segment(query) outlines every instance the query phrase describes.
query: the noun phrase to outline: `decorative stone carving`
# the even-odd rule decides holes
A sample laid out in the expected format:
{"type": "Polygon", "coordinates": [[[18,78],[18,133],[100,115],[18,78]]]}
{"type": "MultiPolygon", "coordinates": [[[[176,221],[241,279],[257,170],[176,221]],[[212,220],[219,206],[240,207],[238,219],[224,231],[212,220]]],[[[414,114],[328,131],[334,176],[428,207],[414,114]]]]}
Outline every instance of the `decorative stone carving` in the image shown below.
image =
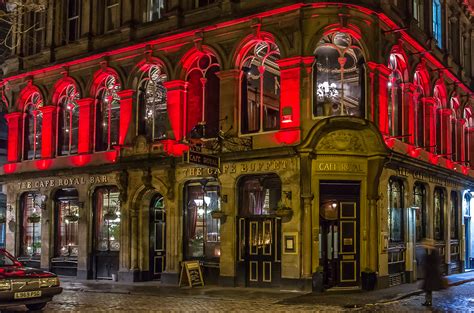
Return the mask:
{"type": "Polygon", "coordinates": [[[317,150],[341,151],[352,152],[366,152],[366,149],[361,138],[353,133],[346,131],[340,130],[342,131],[335,131],[327,135],[319,142],[317,146],[317,150]]]}

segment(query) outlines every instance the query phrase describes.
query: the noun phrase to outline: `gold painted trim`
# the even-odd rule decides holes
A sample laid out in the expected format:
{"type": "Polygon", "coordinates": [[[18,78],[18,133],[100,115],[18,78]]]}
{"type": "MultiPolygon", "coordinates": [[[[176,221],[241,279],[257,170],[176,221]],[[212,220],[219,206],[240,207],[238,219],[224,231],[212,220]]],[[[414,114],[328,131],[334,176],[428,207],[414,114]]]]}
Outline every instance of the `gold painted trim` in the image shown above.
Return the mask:
{"type": "Polygon", "coordinates": [[[242,253],[242,249],[245,249],[245,243],[246,239],[245,232],[245,220],[244,218],[240,218],[239,221],[239,239],[238,237],[239,242],[238,251],[239,261],[245,261],[243,258],[242,253]]]}
{"type": "Polygon", "coordinates": [[[156,256],[155,255],[154,260],[155,265],[153,269],[154,269],[154,274],[159,274],[163,272],[164,272],[164,256],[156,256]],[[157,259],[161,259],[162,263],[161,261],[161,272],[155,272],[157,259]]]}
{"type": "Polygon", "coordinates": [[[257,282],[258,280],[258,261],[250,261],[249,264],[249,281],[257,282]],[[252,265],[255,265],[255,270],[256,276],[257,277],[253,278],[252,273],[253,273],[252,269],[252,265]]]}
{"type": "Polygon", "coordinates": [[[356,282],[357,280],[357,271],[356,264],[357,266],[357,261],[340,261],[340,278],[341,276],[340,282],[356,282]],[[342,279],[343,275],[342,266],[343,263],[353,263],[354,267],[354,279],[348,280],[344,280],[342,279]]]}
{"type": "Polygon", "coordinates": [[[357,235],[356,231],[357,227],[356,221],[339,221],[340,234],[339,243],[339,254],[343,255],[344,254],[357,254],[357,235]],[[353,251],[351,252],[343,252],[343,248],[342,250],[344,238],[342,235],[343,233],[343,227],[342,225],[343,223],[348,224],[354,224],[353,231],[353,241],[352,245],[353,251]]]}
{"type": "Polygon", "coordinates": [[[263,282],[271,282],[272,280],[272,262],[266,261],[264,261],[262,265],[262,270],[263,282]],[[266,265],[269,265],[269,269],[268,274],[269,272],[270,277],[271,278],[267,279],[266,274],[266,265]]]}
{"type": "Polygon", "coordinates": [[[357,217],[357,203],[355,202],[340,202],[340,209],[339,207],[340,217],[342,219],[356,219],[357,217]],[[353,206],[353,216],[342,216],[342,208],[343,204],[352,204],[353,206]]]}
{"type": "Polygon", "coordinates": [[[270,220],[265,220],[264,222],[263,220],[262,231],[262,243],[261,241],[262,247],[262,255],[272,256],[272,247],[273,243],[272,236],[273,238],[272,227],[272,221],[270,220]],[[266,235],[266,231],[268,227],[269,229],[269,235],[268,239],[270,240],[269,244],[266,244],[265,242],[267,238],[266,235]],[[269,251],[267,253],[267,249],[268,247],[269,251]]]}
{"type": "Polygon", "coordinates": [[[252,255],[258,255],[259,242],[260,237],[258,237],[259,233],[259,223],[256,221],[250,221],[249,226],[249,254],[252,255]],[[256,225],[255,230],[257,237],[254,242],[254,238],[253,225],[256,225]]]}

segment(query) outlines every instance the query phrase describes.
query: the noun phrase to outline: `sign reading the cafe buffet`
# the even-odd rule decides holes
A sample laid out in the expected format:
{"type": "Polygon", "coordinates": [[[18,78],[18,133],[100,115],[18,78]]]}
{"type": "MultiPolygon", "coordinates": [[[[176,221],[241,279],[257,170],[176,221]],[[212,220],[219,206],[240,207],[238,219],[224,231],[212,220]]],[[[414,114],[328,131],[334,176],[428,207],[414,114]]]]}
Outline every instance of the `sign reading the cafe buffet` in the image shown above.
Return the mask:
{"type": "Polygon", "coordinates": [[[17,183],[17,187],[20,189],[46,188],[56,187],[61,186],[84,185],[89,184],[97,184],[108,183],[108,179],[107,175],[91,175],[89,176],[55,177],[33,180],[28,180],[22,181],[17,183]]]}

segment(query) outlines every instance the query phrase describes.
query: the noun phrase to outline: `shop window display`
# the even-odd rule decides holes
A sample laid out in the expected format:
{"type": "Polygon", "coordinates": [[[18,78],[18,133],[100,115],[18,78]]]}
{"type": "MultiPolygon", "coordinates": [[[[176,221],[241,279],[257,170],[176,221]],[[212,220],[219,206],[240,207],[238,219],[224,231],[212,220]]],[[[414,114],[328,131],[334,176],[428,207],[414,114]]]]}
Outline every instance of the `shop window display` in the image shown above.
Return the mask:
{"type": "Polygon", "coordinates": [[[121,217],[119,193],[118,189],[115,187],[100,187],[95,192],[95,239],[95,251],[120,251],[120,227],[121,217]]]}
{"type": "Polygon", "coordinates": [[[44,196],[37,193],[28,192],[22,195],[21,200],[20,218],[21,222],[21,232],[20,255],[23,256],[37,256],[41,255],[41,245],[42,211],[45,198],[44,196]]]}

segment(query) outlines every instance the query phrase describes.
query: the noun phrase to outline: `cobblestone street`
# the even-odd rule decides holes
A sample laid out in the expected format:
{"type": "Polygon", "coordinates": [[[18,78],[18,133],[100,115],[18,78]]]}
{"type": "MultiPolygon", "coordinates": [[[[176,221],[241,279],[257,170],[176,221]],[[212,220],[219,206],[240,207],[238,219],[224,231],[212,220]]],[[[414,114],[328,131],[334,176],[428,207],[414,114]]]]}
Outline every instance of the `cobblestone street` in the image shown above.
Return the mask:
{"type": "MultiPolygon", "coordinates": [[[[174,293],[166,294],[137,294],[121,293],[119,289],[112,292],[103,292],[95,290],[66,290],[45,308],[44,312],[99,312],[103,311],[144,312],[223,312],[235,311],[244,312],[250,311],[257,312],[468,312],[474,309],[474,282],[469,282],[434,294],[434,306],[430,308],[420,306],[424,299],[422,295],[415,295],[406,299],[375,304],[369,304],[354,308],[345,308],[344,304],[347,299],[355,296],[339,294],[333,297],[339,297],[341,305],[323,305],[317,303],[320,298],[316,296],[310,301],[301,293],[260,291],[256,290],[250,294],[247,290],[227,288],[215,289],[220,291],[214,297],[212,293],[198,294],[174,293]]],[[[20,306],[2,312],[23,312],[27,310],[20,306]]]]}

